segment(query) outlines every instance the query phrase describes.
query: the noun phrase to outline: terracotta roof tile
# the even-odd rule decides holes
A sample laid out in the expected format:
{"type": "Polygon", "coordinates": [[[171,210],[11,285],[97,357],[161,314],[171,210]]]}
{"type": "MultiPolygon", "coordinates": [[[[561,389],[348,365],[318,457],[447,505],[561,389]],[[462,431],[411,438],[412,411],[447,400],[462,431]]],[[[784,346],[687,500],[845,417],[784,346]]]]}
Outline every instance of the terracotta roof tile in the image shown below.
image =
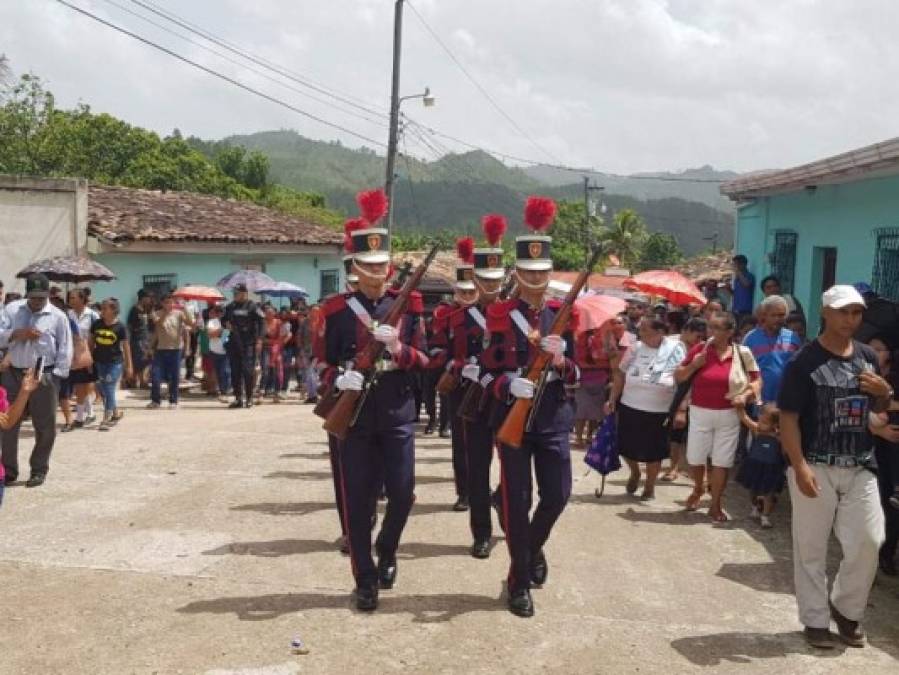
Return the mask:
{"type": "Polygon", "coordinates": [[[146,241],[173,242],[201,242],[304,245],[342,245],[342,233],[247,202],[219,198],[215,196],[183,192],[164,192],[130,188],[90,185],[88,199],[88,232],[113,242],[146,241]]]}

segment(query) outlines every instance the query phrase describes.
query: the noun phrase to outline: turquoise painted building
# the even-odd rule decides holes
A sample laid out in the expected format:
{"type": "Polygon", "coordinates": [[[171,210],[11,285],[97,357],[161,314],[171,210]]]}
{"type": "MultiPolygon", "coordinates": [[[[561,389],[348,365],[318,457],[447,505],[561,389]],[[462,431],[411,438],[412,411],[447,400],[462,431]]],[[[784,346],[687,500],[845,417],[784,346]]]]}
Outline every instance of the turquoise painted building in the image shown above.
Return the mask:
{"type": "MultiPolygon", "coordinates": [[[[720,191],[737,202],[736,251],[748,257],[750,270],[759,282],[767,274],[778,275],[783,291],[794,295],[806,309],[810,335],[815,334],[819,325],[821,292],[835,283],[867,282],[884,297],[899,301],[899,142],[898,138],[790,169],[751,175],[723,184],[720,191]]],[[[756,300],[761,297],[760,289],[756,289],[756,300]]]]}
{"type": "Polygon", "coordinates": [[[92,257],[110,268],[118,277],[115,281],[93,283],[95,298],[118,297],[126,312],[135,301],[138,290],[145,287],[160,294],[187,284],[211,285],[230,272],[241,268],[258,269],[277,280],[290,282],[306,289],[312,301],[343,288],[341,256],[342,233],[252,204],[192,193],[162,192],[117,187],[91,186],[88,192],[88,250],[92,257]]]}

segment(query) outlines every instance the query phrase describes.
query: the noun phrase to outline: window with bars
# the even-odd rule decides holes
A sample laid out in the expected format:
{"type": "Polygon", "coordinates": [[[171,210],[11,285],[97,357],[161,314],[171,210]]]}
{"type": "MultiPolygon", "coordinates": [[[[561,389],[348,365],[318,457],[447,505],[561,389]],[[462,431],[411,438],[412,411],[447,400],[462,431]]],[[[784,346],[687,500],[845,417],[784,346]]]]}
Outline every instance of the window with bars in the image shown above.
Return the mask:
{"type": "Polygon", "coordinates": [[[331,269],[329,270],[321,270],[320,275],[320,296],[325,297],[338,291],[339,283],[339,271],[335,269],[331,269]]]}
{"type": "Polygon", "coordinates": [[[873,290],[883,297],[899,302],[899,228],[882,228],[874,231],[876,242],[874,261],[872,272],[871,283],[873,290]]]}
{"type": "Polygon", "coordinates": [[[142,288],[153,293],[157,299],[160,299],[177,288],[177,274],[161,274],[157,275],[143,275],[142,280],[142,288]]]}
{"type": "Polygon", "coordinates": [[[776,231],[774,237],[774,255],[771,267],[771,273],[776,276],[780,282],[781,292],[792,295],[794,291],[794,285],[796,254],[798,236],[796,232],[788,231],[776,231]]]}

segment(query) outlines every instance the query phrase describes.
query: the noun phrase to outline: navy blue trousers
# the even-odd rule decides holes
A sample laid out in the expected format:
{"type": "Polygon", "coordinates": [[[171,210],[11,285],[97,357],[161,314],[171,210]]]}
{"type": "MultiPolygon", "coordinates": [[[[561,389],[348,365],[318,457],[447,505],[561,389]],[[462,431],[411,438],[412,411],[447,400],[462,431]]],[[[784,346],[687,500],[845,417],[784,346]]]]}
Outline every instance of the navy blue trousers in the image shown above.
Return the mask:
{"type": "MultiPolygon", "coordinates": [[[[347,533],[344,515],[344,502],[342,484],[342,474],[340,454],[340,442],[335,436],[328,434],[329,457],[332,475],[336,506],[342,535],[346,535],[347,533]]],[[[374,513],[383,485],[383,467],[381,467],[376,483],[376,487],[370,495],[372,513],[374,513]]]]}
{"type": "Polygon", "coordinates": [[[376,544],[378,556],[391,557],[395,554],[413,502],[414,484],[414,426],[410,423],[384,429],[353,428],[340,446],[340,465],[342,477],[344,520],[349,539],[352,568],[357,586],[368,587],[377,585],[377,571],[372,555],[371,529],[376,503],[372,498],[379,491],[382,479],[385,487],[387,502],[385,514],[376,544]]]}
{"type": "Polygon", "coordinates": [[[522,445],[517,449],[504,445],[500,445],[501,482],[506,538],[511,560],[508,578],[508,589],[512,592],[528,588],[530,584],[530,567],[533,556],[540,552],[550,535],[553,526],[565,507],[571,493],[572,474],[568,431],[548,433],[526,433],[522,445]],[[529,513],[531,502],[531,473],[532,459],[539,499],[532,518],[529,513]]]}
{"type": "Polygon", "coordinates": [[[468,497],[468,480],[466,424],[457,415],[460,406],[464,391],[462,387],[458,387],[446,397],[451,435],[452,461],[455,486],[457,497],[468,497]]]}
{"type": "Polygon", "coordinates": [[[471,533],[475,541],[487,540],[492,536],[490,471],[493,453],[494,433],[485,420],[476,422],[465,422],[457,417],[454,421],[457,426],[465,426],[467,478],[467,491],[470,507],[469,512],[471,533]]]}

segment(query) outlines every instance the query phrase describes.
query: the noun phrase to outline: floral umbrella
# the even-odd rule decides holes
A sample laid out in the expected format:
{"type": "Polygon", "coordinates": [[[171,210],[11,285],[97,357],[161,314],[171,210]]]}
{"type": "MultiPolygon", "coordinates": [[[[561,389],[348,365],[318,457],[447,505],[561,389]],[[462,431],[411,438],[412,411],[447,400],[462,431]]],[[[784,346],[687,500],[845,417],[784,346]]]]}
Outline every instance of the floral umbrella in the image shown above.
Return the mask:
{"type": "Polygon", "coordinates": [[[78,256],[60,256],[37,261],[27,266],[17,273],[17,278],[25,278],[33,274],[44,274],[51,281],[75,283],[90,281],[110,281],[117,278],[113,272],[103,265],[89,258],[78,256]]]}
{"type": "Polygon", "coordinates": [[[695,304],[706,305],[707,299],[694,283],[682,274],[672,270],[650,270],[633,276],[623,282],[625,288],[641,291],[648,294],[663,297],[676,306],[695,304]]]}
{"type": "Polygon", "coordinates": [[[225,300],[224,295],[217,289],[212,287],[199,285],[188,285],[177,289],[173,292],[173,296],[186,300],[192,300],[204,302],[219,302],[225,300]]]}

